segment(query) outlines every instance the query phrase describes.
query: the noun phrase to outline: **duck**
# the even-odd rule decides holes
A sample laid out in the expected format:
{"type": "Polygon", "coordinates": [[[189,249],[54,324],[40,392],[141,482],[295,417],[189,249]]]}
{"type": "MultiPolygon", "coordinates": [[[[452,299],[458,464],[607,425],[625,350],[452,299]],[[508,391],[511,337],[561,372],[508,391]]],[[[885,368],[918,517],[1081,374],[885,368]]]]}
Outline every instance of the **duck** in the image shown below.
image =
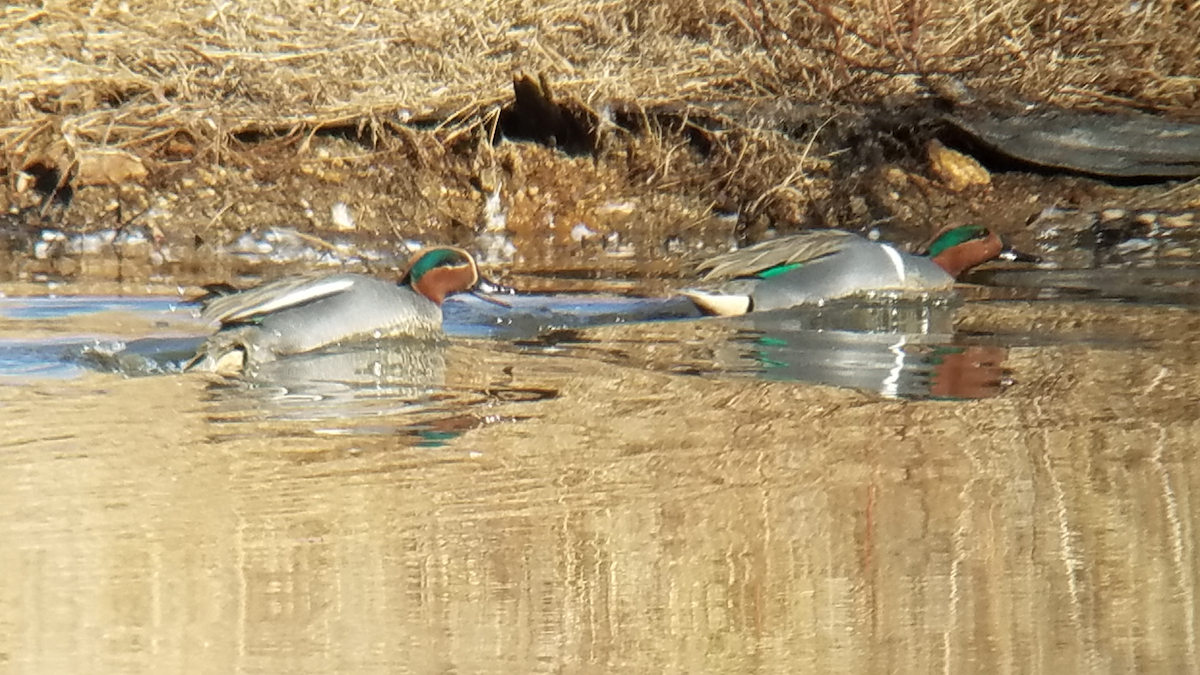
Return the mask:
{"type": "Polygon", "coordinates": [[[482,277],[475,258],[464,249],[447,246],[426,248],[413,257],[398,284],[357,273],[312,273],[283,278],[241,291],[211,286],[209,295],[199,299],[202,319],[219,324],[217,331],[204,342],[183,370],[215,372],[223,375],[240,374],[250,365],[269,362],[284,356],[307,353],[338,344],[383,339],[435,340],[442,337],[442,302],[455,293],[471,293],[496,304],[508,305],[492,294],[509,291],[482,277]]]}
{"type": "Polygon", "coordinates": [[[931,242],[923,256],[906,252],[889,243],[872,241],[855,233],[838,230],[811,230],[763,242],[702,261],[697,270],[704,273],[699,286],[681,291],[706,315],[731,316],[821,303],[830,300],[879,292],[919,295],[950,294],[960,274],[973,267],[1001,256],[1009,260],[1032,261],[1037,258],[1007,248],[999,236],[980,225],[964,225],[946,229],[931,242]]]}

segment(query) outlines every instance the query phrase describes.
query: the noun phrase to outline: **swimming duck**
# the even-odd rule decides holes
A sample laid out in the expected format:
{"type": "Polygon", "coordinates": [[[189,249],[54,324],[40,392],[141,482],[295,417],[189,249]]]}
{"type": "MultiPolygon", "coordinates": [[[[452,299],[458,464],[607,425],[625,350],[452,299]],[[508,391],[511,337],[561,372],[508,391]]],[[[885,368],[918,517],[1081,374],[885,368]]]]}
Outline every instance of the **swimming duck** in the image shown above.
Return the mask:
{"type": "Polygon", "coordinates": [[[216,296],[203,299],[202,319],[219,322],[219,330],[205,342],[184,369],[212,371],[227,374],[242,372],[246,364],[271,361],[280,356],[309,352],[334,344],[380,338],[434,339],[442,335],[442,301],[454,293],[472,292],[489,301],[506,304],[485,295],[501,289],[481,276],[475,259],[466,251],[453,247],[433,247],[417,253],[398,284],[359,274],[309,274],[281,279],[242,291],[229,293],[216,292],[216,296]]]}
{"type": "Polygon", "coordinates": [[[791,307],[877,291],[921,294],[949,292],[960,274],[975,266],[1006,254],[1010,259],[1029,260],[1033,258],[1006,249],[1000,238],[985,227],[967,224],[946,230],[935,239],[924,256],[907,253],[887,243],[871,241],[857,234],[835,230],[812,230],[768,241],[717,256],[702,263],[698,269],[705,272],[701,287],[683,291],[704,313],[729,316],[791,307]]]}

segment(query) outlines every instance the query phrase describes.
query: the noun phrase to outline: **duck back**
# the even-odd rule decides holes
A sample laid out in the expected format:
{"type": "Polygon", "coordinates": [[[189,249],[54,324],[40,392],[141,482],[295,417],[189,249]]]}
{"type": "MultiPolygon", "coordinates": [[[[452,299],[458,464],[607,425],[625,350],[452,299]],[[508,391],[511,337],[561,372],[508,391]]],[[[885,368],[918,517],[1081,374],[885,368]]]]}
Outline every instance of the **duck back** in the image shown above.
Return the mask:
{"type": "Polygon", "coordinates": [[[954,286],[954,279],[931,260],[900,251],[888,245],[864,241],[842,247],[837,253],[809,261],[794,269],[756,282],[751,293],[754,311],[765,311],[880,291],[919,293],[949,291],[954,286]]]}
{"type": "Polygon", "coordinates": [[[442,311],[436,304],[407,287],[361,275],[340,275],[354,281],[346,290],[296,306],[269,313],[258,320],[257,326],[262,335],[259,345],[279,354],[303,353],[336,343],[394,337],[435,338],[441,335],[442,311]]]}

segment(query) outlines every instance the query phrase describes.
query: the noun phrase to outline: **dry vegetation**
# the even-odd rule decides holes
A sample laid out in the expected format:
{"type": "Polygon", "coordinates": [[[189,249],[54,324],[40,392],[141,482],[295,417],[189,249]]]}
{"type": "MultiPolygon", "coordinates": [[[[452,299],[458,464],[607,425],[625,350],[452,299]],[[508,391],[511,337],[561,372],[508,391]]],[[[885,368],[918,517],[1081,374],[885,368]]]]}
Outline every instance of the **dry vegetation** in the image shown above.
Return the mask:
{"type": "MultiPolygon", "coordinates": [[[[87,231],[137,214],[164,241],[225,243],[245,230],[284,224],[317,234],[328,227],[329,206],[341,201],[353,206],[360,235],[470,240],[483,227],[485,198],[499,189],[521,261],[536,266],[567,244],[581,260],[594,258],[568,232],[581,223],[600,240],[615,233],[645,262],[687,235],[709,242],[759,235],[765,227],[897,225],[914,240],[940,225],[946,208],[987,199],[931,188],[924,162],[925,122],[940,100],[963,100],[963,86],[989,106],[1020,100],[1061,106],[1134,108],[1178,116],[1195,115],[1200,96],[1200,3],[1175,1],[871,0],[732,0],[307,2],[292,0],[182,2],[98,0],[10,4],[0,12],[0,201],[8,206],[9,230],[45,226],[87,231]],[[513,77],[520,72],[542,77],[584,140],[539,137],[540,115],[501,115],[513,105],[513,77]],[[71,206],[53,213],[30,188],[29,174],[40,179],[39,188],[75,187],[71,206]],[[507,131],[578,151],[575,157],[531,143],[498,143],[507,131]],[[893,163],[906,173],[878,173],[893,163]]],[[[1029,187],[1020,181],[1007,187],[1014,195],[1029,187]]]]}

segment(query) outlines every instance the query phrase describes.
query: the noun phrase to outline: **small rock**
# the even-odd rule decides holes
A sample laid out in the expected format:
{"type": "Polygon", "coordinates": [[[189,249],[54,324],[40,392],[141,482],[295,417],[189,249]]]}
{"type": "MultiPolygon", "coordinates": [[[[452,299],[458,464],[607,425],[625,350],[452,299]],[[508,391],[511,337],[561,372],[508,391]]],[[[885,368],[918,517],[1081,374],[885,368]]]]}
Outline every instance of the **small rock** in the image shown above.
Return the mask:
{"type": "Polygon", "coordinates": [[[1178,228],[1189,227],[1194,224],[1194,214],[1190,213],[1180,213],[1182,214],[1162,215],[1159,222],[1164,226],[1171,228],[1178,228]]]}
{"type": "Polygon", "coordinates": [[[572,229],[570,233],[571,239],[576,242],[581,242],[586,239],[595,236],[596,232],[592,230],[583,223],[577,223],[572,229]]]}
{"type": "Polygon", "coordinates": [[[34,258],[40,260],[45,260],[58,255],[67,241],[66,237],[63,233],[53,230],[42,230],[40,240],[34,243],[34,258]]]}
{"type": "Polygon", "coordinates": [[[884,178],[890,185],[900,187],[908,185],[909,181],[907,174],[902,170],[896,167],[887,167],[883,173],[884,178]]]}
{"type": "Polygon", "coordinates": [[[32,188],[36,183],[36,179],[32,174],[22,171],[17,171],[16,192],[19,194],[23,194],[32,188]]]}
{"type": "Polygon", "coordinates": [[[636,204],[632,201],[610,201],[601,205],[596,208],[596,213],[606,215],[612,214],[621,215],[630,215],[636,210],[636,204]]]}
{"type": "Polygon", "coordinates": [[[339,231],[353,231],[356,227],[356,223],[349,207],[343,202],[336,202],[331,209],[331,218],[335,229],[339,231]]]}
{"type": "Polygon", "coordinates": [[[502,184],[497,182],[495,188],[485,201],[483,218],[484,222],[484,231],[500,233],[505,231],[507,227],[507,219],[508,215],[502,204],[501,195],[502,184]]]}
{"type": "Polygon", "coordinates": [[[1150,240],[1143,238],[1132,238],[1117,244],[1113,250],[1119,254],[1129,254],[1148,250],[1152,248],[1153,244],[1150,240]]]}
{"type": "Polygon", "coordinates": [[[75,181],[77,185],[121,185],[132,182],[139,182],[146,178],[148,173],[141,159],[132,153],[114,150],[85,150],[77,156],[78,167],[75,181]]]}
{"type": "Polygon", "coordinates": [[[972,186],[991,185],[990,173],[972,157],[946,147],[936,139],[929,143],[928,151],[932,172],[951,190],[957,192],[972,186]]]}
{"type": "Polygon", "coordinates": [[[490,193],[495,192],[499,190],[500,182],[499,173],[496,167],[492,166],[479,170],[477,174],[477,179],[482,191],[490,193]]]}

